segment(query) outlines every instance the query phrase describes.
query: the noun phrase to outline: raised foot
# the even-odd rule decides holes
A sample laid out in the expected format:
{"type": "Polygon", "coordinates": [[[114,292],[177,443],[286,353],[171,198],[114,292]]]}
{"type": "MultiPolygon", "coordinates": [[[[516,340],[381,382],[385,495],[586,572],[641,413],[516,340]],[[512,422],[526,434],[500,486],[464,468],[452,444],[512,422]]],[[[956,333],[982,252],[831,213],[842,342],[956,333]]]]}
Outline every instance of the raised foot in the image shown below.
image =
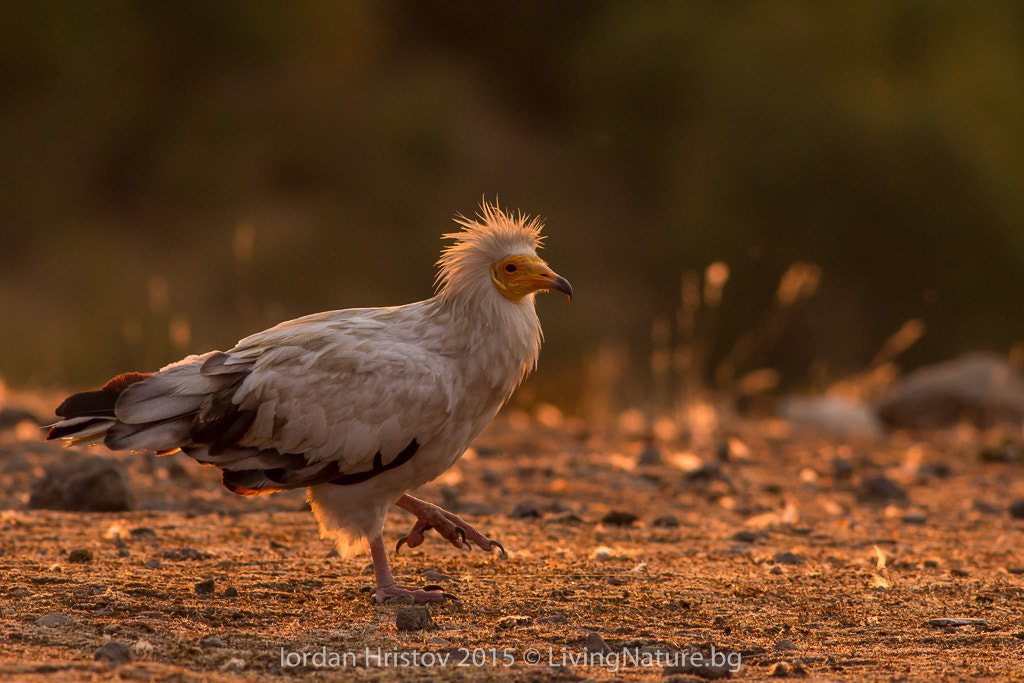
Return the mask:
{"type": "Polygon", "coordinates": [[[407,587],[396,584],[377,588],[374,597],[374,601],[381,604],[424,603],[435,602],[442,603],[446,601],[458,602],[457,596],[443,592],[440,586],[431,585],[420,588],[407,587]]]}
{"type": "Polygon", "coordinates": [[[508,556],[500,542],[489,539],[460,517],[439,507],[412,497],[405,494],[396,504],[417,516],[417,522],[409,533],[398,541],[396,548],[396,555],[404,544],[411,548],[419,546],[424,541],[424,533],[433,528],[455,547],[469,550],[473,544],[485,551],[498,550],[502,559],[508,556]]]}

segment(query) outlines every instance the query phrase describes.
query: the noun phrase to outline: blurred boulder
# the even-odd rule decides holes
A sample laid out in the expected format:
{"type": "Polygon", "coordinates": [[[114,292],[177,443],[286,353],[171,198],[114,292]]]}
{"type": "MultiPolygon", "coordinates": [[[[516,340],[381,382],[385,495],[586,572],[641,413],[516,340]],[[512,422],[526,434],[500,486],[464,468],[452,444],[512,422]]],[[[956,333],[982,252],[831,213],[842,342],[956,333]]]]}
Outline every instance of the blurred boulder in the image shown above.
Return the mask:
{"type": "Polygon", "coordinates": [[[956,359],[919,369],[893,384],[882,397],[877,408],[878,415],[888,426],[905,428],[930,428],[950,426],[962,420],[969,420],[982,427],[1005,423],[1021,424],[1024,420],[1024,379],[1016,368],[1005,358],[996,354],[977,352],[956,359]]]}
{"type": "Polygon", "coordinates": [[[43,476],[33,482],[28,507],[34,509],[44,509],[101,512],[123,511],[133,509],[135,502],[126,473],[118,460],[100,456],[72,457],[68,460],[48,467],[43,476]]]}
{"type": "Polygon", "coordinates": [[[0,411],[0,431],[10,430],[15,428],[21,423],[27,421],[40,426],[44,422],[28,410],[15,406],[5,406],[0,411]]]}
{"type": "Polygon", "coordinates": [[[794,396],[785,397],[781,402],[779,410],[780,416],[789,422],[794,428],[818,431],[844,437],[859,436],[879,436],[882,432],[882,426],[871,407],[841,398],[829,396],[794,396]]]}

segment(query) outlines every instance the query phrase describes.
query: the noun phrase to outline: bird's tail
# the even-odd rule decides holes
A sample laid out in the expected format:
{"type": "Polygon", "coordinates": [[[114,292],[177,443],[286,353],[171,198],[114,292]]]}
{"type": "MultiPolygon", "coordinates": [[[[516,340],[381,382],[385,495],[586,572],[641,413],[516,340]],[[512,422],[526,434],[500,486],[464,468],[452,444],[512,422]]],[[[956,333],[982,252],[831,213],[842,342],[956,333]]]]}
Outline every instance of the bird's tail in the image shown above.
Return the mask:
{"type": "Polygon", "coordinates": [[[114,410],[118,398],[125,388],[148,377],[151,373],[139,373],[133,372],[119,375],[109,381],[99,390],[76,393],[64,400],[56,410],[56,415],[62,419],[52,425],[46,437],[47,440],[64,439],[66,444],[87,444],[102,443],[109,428],[117,422],[114,410]]]}

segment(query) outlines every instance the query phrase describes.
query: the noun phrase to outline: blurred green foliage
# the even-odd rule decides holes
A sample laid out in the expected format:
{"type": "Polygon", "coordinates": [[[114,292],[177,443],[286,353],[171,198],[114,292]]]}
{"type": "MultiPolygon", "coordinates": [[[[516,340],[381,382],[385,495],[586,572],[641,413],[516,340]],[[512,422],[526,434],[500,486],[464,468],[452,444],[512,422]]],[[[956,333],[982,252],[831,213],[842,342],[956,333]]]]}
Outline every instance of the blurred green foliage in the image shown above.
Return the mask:
{"type": "Polygon", "coordinates": [[[91,385],[122,369],[149,369],[184,354],[219,347],[277,320],[322,309],[399,303],[429,296],[440,235],[485,196],[548,220],[547,258],[577,289],[572,306],[550,298],[541,302],[549,344],[542,361],[549,399],[573,401],[595,348],[608,343],[631,348],[633,385],[643,388],[652,319],[674,316],[683,272],[724,260],[731,272],[707,353],[719,359],[770,305],[778,278],[794,260],[821,265],[822,285],[777,342],[757,359],[797,384],[816,366],[834,374],[863,367],[905,319],[921,317],[929,332],[904,358],[909,365],[938,360],[969,348],[1008,349],[1024,330],[1024,3],[927,0],[724,2],[619,1],[511,2],[399,1],[184,2],[15,0],[0,5],[0,376],[15,384],[91,385]]]}

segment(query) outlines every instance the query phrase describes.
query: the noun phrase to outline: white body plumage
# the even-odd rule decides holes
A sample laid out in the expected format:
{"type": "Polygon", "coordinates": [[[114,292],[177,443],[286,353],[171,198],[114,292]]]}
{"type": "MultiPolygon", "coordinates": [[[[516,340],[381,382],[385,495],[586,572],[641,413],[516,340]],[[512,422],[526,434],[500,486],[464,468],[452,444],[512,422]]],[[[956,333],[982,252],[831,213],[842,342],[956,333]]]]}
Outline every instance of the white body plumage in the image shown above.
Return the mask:
{"type": "Polygon", "coordinates": [[[334,311],[306,316],[245,338],[229,351],[191,356],[151,374],[114,379],[102,391],[72,396],[57,411],[63,418],[49,436],[76,442],[102,442],[114,449],[182,450],[199,462],[221,467],[227,487],[244,495],[304,486],[323,535],[333,539],[342,554],[359,548],[366,538],[379,537],[387,511],[404,493],[435,478],[451,466],[490,421],[538,360],[542,330],[534,308],[534,292],[554,288],[571,295],[571,288],[536,256],[540,225],[484,205],[480,221],[459,220],[465,230],[447,236],[457,241],[441,254],[438,293],[431,299],[398,307],[334,311]]]}

